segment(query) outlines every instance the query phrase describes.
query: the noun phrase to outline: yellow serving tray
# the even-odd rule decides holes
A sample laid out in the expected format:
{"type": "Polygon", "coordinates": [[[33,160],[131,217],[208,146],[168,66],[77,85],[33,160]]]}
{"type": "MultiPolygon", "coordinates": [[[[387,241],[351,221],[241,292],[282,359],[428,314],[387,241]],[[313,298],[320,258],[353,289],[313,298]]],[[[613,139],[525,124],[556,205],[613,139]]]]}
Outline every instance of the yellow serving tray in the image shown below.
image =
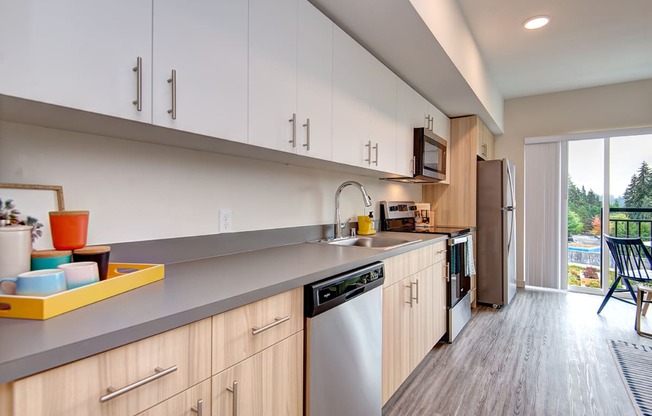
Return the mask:
{"type": "Polygon", "coordinates": [[[0,294],[0,317],[18,318],[44,320],[137,288],[164,278],[164,265],[158,264],[110,263],[106,280],[44,297],[9,295],[0,294]]]}

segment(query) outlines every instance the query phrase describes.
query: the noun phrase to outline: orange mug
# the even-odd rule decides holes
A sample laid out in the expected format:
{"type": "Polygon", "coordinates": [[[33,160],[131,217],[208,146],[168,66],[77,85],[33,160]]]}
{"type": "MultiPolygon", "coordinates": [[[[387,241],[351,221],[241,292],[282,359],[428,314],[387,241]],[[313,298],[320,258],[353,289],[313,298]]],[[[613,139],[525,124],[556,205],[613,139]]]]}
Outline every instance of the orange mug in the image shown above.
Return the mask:
{"type": "Polygon", "coordinates": [[[73,250],[81,248],[86,245],[89,216],[89,211],[51,211],[49,214],[52,239],[54,247],[58,250],[73,250]]]}

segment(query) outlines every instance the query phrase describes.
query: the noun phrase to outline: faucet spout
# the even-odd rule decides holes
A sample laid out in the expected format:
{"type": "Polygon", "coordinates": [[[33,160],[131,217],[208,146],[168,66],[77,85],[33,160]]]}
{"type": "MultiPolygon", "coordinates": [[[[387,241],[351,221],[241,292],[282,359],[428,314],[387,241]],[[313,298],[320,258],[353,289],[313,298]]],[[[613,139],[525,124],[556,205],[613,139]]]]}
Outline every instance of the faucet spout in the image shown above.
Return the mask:
{"type": "Polygon", "coordinates": [[[370,207],[372,203],[371,202],[371,198],[366,191],[363,185],[358,182],[354,181],[346,181],[339,186],[336,192],[335,197],[335,210],[336,215],[335,222],[335,239],[342,238],[342,229],[345,226],[341,223],[340,200],[340,196],[343,189],[348,186],[352,186],[357,187],[360,191],[362,195],[363,201],[366,207],[370,207]]]}

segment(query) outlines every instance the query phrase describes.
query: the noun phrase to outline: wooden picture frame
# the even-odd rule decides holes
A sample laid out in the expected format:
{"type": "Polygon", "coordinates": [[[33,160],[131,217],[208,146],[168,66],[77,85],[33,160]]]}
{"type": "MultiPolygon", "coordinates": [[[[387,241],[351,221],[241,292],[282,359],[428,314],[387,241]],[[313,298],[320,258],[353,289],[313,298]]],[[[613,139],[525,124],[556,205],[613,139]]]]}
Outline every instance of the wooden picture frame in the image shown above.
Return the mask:
{"type": "Polygon", "coordinates": [[[19,218],[26,221],[28,215],[37,219],[42,225],[41,230],[42,236],[33,242],[33,246],[34,250],[49,249],[53,248],[49,220],[49,212],[65,210],[63,190],[62,186],[54,185],[20,184],[4,183],[0,183],[0,199],[4,201],[10,199],[14,201],[16,208],[20,211],[19,218]]]}

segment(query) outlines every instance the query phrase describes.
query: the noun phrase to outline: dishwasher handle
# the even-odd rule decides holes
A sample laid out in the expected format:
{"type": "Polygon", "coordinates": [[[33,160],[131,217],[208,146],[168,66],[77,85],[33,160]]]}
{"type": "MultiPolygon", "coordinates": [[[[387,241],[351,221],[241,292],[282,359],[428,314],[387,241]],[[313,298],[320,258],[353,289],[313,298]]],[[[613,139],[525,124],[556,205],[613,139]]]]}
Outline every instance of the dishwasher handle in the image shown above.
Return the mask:
{"type": "Polygon", "coordinates": [[[347,301],[364,293],[365,292],[365,288],[364,286],[356,289],[347,293],[345,296],[345,300],[347,300],[347,301]]]}

